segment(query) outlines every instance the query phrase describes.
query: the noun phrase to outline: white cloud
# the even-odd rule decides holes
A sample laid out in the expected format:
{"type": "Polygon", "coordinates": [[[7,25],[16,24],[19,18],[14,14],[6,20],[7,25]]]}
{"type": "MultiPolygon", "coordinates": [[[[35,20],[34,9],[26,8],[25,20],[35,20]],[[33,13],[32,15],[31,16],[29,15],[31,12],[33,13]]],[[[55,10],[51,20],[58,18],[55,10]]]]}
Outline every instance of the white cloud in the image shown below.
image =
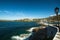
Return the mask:
{"type": "MultiPolygon", "coordinates": [[[[54,15],[49,15],[52,16],[56,16],[56,14],[52,14],[54,15]]],[[[58,13],[59,14],[60,16],[60,13],[58,13]]]]}
{"type": "Polygon", "coordinates": [[[0,14],[6,15],[10,13],[9,11],[3,10],[5,11],[0,11],[0,14]]]}
{"type": "MultiPolygon", "coordinates": [[[[23,11],[19,12],[20,11],[15,12],[17,11],[13,12],[15,11],[11,11],[3,10],[5,11],[0,11],[0,14],[3,19],[10,19],[8,18],[13,19],[19,19],[27,17],[26,16],[23,11]]],[[[0,17],[0,19],[1,19],[1,18],[0,17]]]]}
{"type": "MultiPolygon", "coordinates": [[[[34,16],[32,16],[34,17],[30,16],[22,11],[17,11],[13,12],[15,11],[11,11],[3,10],[5,11],[0,11],[1,14],[0,15],[2,15],[0,18],[0,19],[8,19],[13,20],[14,18],[14,20],[18,19],[16,20],[20,19],[29,18],[29,19],[38,18],[34,16]],[[2,17],[3,18],[1,18],[1,17],[2,17]]],[[[41,18],[41,17],[40,16],[40,18],[41,18]]]]}
{"type": "Polygon", "coordinates": [[[52,15],[49,16],[56,16],[56,14],[52,15]]]}
{"type": "Polygon", "coordinates": [[[5,13],[9,12],[5,10],[4,11],[0,11],[1,12],[7,12],[5,13]]]}

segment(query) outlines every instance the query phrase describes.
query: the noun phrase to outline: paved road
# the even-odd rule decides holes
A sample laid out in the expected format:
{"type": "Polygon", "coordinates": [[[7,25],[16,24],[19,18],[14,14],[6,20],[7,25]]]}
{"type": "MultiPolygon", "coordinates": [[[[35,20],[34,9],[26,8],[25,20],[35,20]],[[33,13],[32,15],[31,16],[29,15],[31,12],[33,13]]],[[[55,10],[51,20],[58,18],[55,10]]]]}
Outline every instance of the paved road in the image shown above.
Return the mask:
{"type": "Polygon", "coordinates": [[[40,22],[40,24],[48,25],[53,27],[56,28],[57,28],[57,32],[53,39],[54,40],[60,40],[60,35],[59,28],[53,25],[54,24],[43,23],[45,22],[40,22]]]}
{"type": "Polygon", "coordinates": [[[60,40],[60,32],[57,32],[53,40],[60,40]]]}

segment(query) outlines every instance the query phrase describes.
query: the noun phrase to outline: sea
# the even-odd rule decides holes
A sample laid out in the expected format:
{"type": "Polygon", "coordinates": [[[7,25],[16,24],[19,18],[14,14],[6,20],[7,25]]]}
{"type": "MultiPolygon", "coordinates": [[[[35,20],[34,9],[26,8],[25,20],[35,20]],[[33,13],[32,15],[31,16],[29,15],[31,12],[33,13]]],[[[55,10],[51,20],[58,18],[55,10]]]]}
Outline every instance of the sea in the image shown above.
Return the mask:
{"type": "Polygon", "coordinates": [[[41,25],[35,22],[0,22],[0,40],[23,40],[30,36],[31,34],[32,33],[26,30],[28,30],[34,27],[39,27],[41,25]]]}

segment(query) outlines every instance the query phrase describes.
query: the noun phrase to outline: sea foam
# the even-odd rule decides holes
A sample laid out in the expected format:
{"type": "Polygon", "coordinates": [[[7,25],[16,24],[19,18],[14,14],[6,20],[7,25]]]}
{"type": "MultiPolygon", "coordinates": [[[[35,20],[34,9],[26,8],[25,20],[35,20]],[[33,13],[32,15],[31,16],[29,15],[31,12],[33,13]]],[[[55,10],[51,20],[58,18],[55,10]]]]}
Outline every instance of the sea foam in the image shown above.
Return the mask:
{"type": "Polygon", "coordinates": [[[16,36],[12,36],[11,39],[14,40],[24,40],[28,38],[32,33],[32,30],[36,28],[37,27],[33,27],[27,30],[27,31],[31,33],[27,34],[21,34],[16,36]]]}
{"type": "Polygon", "coordinates": [[[11,40],[24,40],[28,38],[31,34],[30,33],[28,34],[22,34],[19,36],[14,36],[10,37],[13,39],[11,40]]]}

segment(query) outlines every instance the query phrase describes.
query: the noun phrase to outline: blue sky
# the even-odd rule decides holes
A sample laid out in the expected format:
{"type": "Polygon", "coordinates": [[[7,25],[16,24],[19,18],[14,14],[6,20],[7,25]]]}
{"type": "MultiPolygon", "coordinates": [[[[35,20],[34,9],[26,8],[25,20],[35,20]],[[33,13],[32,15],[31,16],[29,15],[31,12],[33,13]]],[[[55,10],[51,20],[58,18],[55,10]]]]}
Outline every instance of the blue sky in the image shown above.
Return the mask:
{"type": "Polygon", "coordinates": [[[60,0],[0,0],[0,20],[13,20],[27,18],[42,18],[49,17],[49,16],[54,14],[55,13],[54,10],[55,7],[59,7],[60,9],[60,0]]]}

